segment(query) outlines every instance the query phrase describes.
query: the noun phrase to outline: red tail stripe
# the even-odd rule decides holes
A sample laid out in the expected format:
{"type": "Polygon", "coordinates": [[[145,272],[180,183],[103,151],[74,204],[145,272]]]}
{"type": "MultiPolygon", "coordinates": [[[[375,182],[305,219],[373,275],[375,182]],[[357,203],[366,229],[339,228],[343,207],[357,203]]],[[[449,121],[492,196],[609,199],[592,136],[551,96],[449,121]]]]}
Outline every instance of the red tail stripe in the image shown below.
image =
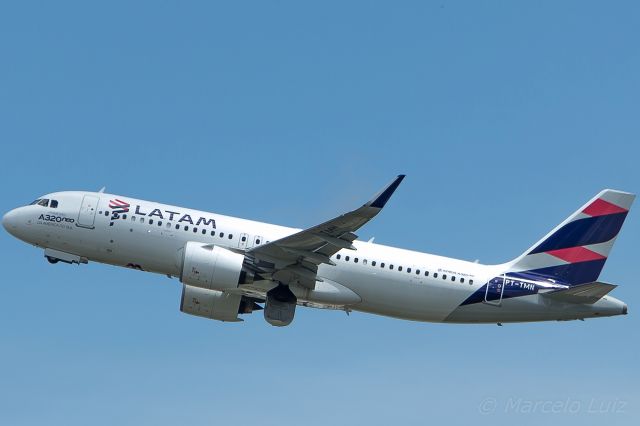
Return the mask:
{"type": "Polygon", "coordinates": [[[628,210],[609,202],[602,199],[598,199],[582,211],[589,216],[599,216],[611,214],[627,212],[628,210]]]}
{"type": "Polygon", "coordinates": [[[605,259],[607,257],[581,246],[580,247],[576,247],[547,251],[546,253],[565,261],[571,263],[575,263],[596,260],[605,259]]]}

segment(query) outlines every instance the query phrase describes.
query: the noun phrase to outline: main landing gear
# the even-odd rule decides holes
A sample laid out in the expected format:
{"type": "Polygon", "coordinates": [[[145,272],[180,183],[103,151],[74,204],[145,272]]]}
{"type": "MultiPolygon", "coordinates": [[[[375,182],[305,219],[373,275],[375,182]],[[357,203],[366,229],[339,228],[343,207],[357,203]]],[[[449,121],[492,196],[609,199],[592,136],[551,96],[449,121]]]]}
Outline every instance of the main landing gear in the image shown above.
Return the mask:
{"type": "Polygon", "coordinates": [[[265,320],[272,325],[277,326],[287,326],[292,322],[295,314],[295,310],[297,302],[297,298],[290,289],[289,286],[279,283],[277,286],[267,292],[267,298],[264,311],[265,320]]]}

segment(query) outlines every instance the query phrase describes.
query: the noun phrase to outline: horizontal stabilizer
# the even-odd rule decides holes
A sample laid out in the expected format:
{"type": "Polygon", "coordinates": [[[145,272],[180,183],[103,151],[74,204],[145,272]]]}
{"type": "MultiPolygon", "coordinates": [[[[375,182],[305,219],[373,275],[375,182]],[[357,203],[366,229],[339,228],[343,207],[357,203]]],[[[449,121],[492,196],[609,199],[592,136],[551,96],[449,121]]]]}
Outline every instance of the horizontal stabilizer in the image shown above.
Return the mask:
{"type": "Polygon", "coordinates": [[[545,296],[561,302],[583,304],[593,304],[617,287],[616,285],[600,282],[592,282],[573,286],[565,289],[558,290],[542,294],[545,296]]]}

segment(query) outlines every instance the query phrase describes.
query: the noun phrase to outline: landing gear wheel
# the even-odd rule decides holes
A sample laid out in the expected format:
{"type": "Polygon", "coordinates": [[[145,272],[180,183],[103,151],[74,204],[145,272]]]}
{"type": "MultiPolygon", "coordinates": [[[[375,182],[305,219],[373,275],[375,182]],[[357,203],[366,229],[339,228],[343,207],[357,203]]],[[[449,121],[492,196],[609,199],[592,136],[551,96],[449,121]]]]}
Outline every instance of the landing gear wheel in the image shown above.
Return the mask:
{"type": "Polygon", "coordinates": [[[265,320],[272,325],[280,327],[289,325],[293,320],[295,313],[297,298],[288,286],[279,283],[278,286],[270,290],[266,294],[267,298],[264,311],[265,320]]]}
{"type": "Polygon", "coordinates": [[[59,259],[51,257],[52,256],[46,256],[47,261],[51,264],[55,264],[59,262],[59,259]]]}

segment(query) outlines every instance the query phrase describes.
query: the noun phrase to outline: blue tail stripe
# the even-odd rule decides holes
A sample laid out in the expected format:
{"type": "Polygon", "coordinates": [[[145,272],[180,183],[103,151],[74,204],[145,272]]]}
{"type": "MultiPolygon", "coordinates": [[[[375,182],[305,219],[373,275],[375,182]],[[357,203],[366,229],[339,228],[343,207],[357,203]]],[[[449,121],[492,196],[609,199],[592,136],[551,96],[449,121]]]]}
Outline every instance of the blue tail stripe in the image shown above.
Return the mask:
{"type": "Polygon", "coordinates": [[[532,275],[540,277],[546,277],[551,278],[562,284],[573,285],[597,281],[601,271],[607,259],[599,259],[590,261],[575,263],[549,267],[526,271],[521,273],[515,272],[510,273],[510,275],[519,276],[530,279],[532,275]]]}
{"type": "Polygon", "coordinates": [[[622,226],[628,212],[622,212],[608,215],[593,217],[576,220],[565,225],[529,253],[532,254],[561,249],[601,243],[608,241],[617,236],[622,226]]]}

